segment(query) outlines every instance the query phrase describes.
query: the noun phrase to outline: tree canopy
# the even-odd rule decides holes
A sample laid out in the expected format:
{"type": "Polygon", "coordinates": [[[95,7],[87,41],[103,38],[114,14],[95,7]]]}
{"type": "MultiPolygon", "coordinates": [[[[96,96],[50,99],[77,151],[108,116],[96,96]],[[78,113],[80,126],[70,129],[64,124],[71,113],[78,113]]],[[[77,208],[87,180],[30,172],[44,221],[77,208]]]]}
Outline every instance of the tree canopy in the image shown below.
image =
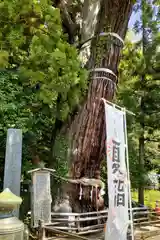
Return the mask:
{"type": "MultiPolygon", "coordinates": [[[[89,83],[87,67],[86,63],[97,58],[93,66],[98,66],[96,61],[108,66],[117,69],[119,54],[117,50],[113,54],[113,48],[117,49],[117,46],[108,47],[105,36],[99,41],[99,31],[115,28],[119,34],[119,29],[115,22],[112,27],[107,25],[104,18],[96,27],[97,19],[100,19],[100,14],[108,14],[106,1],[72,1],[68,1],[30,0],[2,0],[0,4],[0,94],[0,163],[2,167],[4,163],[6,137],[7,129],[13,127],[23,129],[23,176],[26,170],[32,166],[31,159],[37,157],[49,165],[54,166],[61,175],[66,175],[68,170],[67,153],[69,146],[65,135],[68,122],[88,98],[86,98],[89,83]],[[89,50],[84,43],[95,36],[89,50]],[[81,61],[85,59],[85,63],[81,61]]],[[[142,180],[142,170],[139,165],[139,139],[142,133],[142,123],[144,127],[145,152],[144,157],[145,162],[144,175],[149,171],[153,170],[158,171],[160,154],[160,131],[159,127],[160,113],[160,56],[159,45],[160,41],[159,26],[159,0],[150,5],[147,0],[142,9],[142,1],[137,1],[133,11],[143,11],[143,18],[135,24],[135,31],[146,34],[141,41],[134,43],[126,39],[119,68],[119,82],[116,100],[118,104],[124,106],[136,114],[136,117],[128,117],[128,137],[131,175],[133,187],[137,187],[142,180]],[[144,78],[143,84],[139,79],[144,78]],[[142,112],[142,99],[143,101],[143,115],[142,112]]],[[[119,23],[123,31],[121,35],[125,36],[126,22],[122,28],[120,18],[119,23]]],[[[130,4],[126,13],[130,16],[130,4]]],[[[109,94],[109,98],[115,93],[109,94]]],[[[103,153],[104,148],[100,146],[103,153]]],[[[93,156],[98,160],[98,156],[93,156]]],[[[0,171],[2,173],[3,166],[0,171]]],[[[106,179],[106,171],[104,175],[106,179]]]]}
{"type": "MultiPolygon", "coordinates": [[[[61,18],[59,9],[52,6],[52,2],[47,0],[37,1],[32,0],[20,1],[11,1],[5,0],[0,2],[0,27],[1,31],[0,36],[0,69],[1,67],[0,78],[1,86],[0,93],[1,107],[0,111],[1,121],[1,138],[2,148],[1,158],[4,162],[5,142],[6,130],[11,127],[22,128],[24,136],[24,146],[26,141],[30,152],[27,156],[31,157],[38,154],[43,161],[52,158],[52,148],[57,133],[60,129],[63,123],[67,121],[69,116],[76,108],[82,100],[87,88],[87,72],[81,68],[81,63],[76,48],[68,43],[67,36],[63,33],[61,18]]],[[[26,152],[26,146],[25,148],[23,152],[26,152]]]]}
{"type": "Polygon", "coordinates": [[[135,119],[128,119],[129,123],[129,140],[131,161],[131,170],[133,177],[135,174],[134,180],[137,185],[139,181],[139,185],[146,184],[145,179],[146,173],[154,169],[156,172],[159,168],[159,141],[160,143],[159,134],[159,125],[158,123],[160,119],[159,110],[160,94],[159,53],[158,47],[159,43],[159,8],[156,4],[156,0],[153,5],[148,1],[137,1],[135,11],[141,11],[141,20],[136,22],[135,27],[136,32],[142,35],[142,39],[138,43],[133,43],[126,41],[125,47],[123,53],[123,57],[120,66],[120,81],[118,98],[121,104],[125,105],[136,114],[135,119]],[[141,166],[140,152],[142,143],[143,141],[144,147],[143,155],[144,161],[143,166],[141,166]]]}

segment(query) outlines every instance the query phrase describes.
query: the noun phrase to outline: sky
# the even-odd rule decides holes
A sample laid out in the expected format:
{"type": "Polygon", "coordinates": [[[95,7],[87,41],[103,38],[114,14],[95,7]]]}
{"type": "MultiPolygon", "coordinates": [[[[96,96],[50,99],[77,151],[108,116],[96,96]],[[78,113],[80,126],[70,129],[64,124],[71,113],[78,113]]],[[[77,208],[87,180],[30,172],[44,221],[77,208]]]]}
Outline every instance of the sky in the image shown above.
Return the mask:
{"type": "MultiPolygon", "coordinates": [[[[135,22],[138,20],[140,20],[140,12],[134,13],[136,12],[133,12],[130,19],[129,24],[128,26],[129,30],[132,30],[135,22]]],[[[133,31],[129,31],[129,39],[134,42],[140,40],[141,36],[140,34],[135,34],[133,31]]]]}
{"type": "Polygon", "coordinates": [[[138,13],[133,12],[130,19],[129,23],[129,27],[133,27],[134,24],[136,20],[140,20],[140,11],[136,12],[138,13]]]}

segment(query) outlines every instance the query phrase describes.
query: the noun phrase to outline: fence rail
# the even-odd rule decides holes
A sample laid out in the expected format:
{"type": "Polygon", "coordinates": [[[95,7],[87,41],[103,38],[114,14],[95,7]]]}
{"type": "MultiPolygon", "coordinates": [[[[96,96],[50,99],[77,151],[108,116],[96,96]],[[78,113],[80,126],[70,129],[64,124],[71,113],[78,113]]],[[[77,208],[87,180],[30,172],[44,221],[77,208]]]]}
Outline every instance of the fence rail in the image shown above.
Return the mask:
{"type": "MultiPolygon", "coordinates": [[[[101,232],[102,234],[104,231],[104,227],[107,220],[108,212],[108,210],[104,210],[102,211],[97,212],[79,213],[64,213],[52,212],[51,215],[51,222],[49,223],[43,223],[41,227],[43,230],[43,232],[54,232],[59,231],[67,234],[76,234],[76,236],[86,235],[92,233],[92,234],[101,232]]],[[[134,208],[132,209],[133,219],[133,223],[135,232],[137,232],[137,230],[143,229],[143,231],[150,231],[151,228],[156,231],[159,229],[160,232],[160,213],[156,213],[156,212],[150,209],[144,208],[134,208]]],[[[128,235],[130,234],[130,226],[129,228],[128,235]]],[[[46,238],[40,238],[43,239],[48,239],[46,238]]],[[[45,235],[45,233],[42,234],[45,235]]]]}

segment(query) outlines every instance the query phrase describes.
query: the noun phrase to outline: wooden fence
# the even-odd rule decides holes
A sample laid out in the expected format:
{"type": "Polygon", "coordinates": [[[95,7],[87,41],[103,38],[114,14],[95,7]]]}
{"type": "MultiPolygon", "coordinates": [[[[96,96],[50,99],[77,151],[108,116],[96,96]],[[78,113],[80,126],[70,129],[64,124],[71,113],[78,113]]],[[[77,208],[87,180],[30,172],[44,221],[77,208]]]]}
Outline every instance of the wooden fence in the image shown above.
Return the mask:
{"type": "Polygon", "coordinates": [[[54,223],[54,227],[61,230],[65,230],[75,232],[80,235],[85,235],[85,234],[101,232],[104,228],[105,223],[107,219],[108,211],[106,210],[97,212],[79,213],[66,213],[68,214],[61,213],[52,213],[52,222],[54,223]]]}
{"type": "MultiPolygon", "coordinates": [[[[77,213],[59,213],[51,212],[51,223],[44,223],[40,221],[39,232],[39,239],[43,240],[46,239],[51,239],[46,237],[48,233],[52,233],[52,235],[59,233],[61,235],[68,235],[70,239],[76,237],[76,239],[86,239],[84,236],[91,234],[94,235],[98,233],[104,237],[104,228],[107,220],[108,212],[109,211],[106,210],[97,212],[77,213]]],[[[133,220],[135,236],[138,232],[140,235],[140,229],[149,234],[155,231],[155,233],[160,232],[160,215],[154,211],[146,208],[133,208],[133,220]]],[[[130,234],[130,225],[128,231],[128,238],[130,234]]],[[[95,238],[98,240],[98,237],[95,238]]]]}

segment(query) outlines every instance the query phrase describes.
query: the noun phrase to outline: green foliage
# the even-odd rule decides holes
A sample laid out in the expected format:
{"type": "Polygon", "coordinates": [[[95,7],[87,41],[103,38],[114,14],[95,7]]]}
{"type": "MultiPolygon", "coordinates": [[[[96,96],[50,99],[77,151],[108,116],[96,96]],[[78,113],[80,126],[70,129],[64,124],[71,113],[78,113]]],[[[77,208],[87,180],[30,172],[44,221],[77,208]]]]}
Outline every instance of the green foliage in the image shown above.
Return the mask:
{"type": "Polygon", "coordinates": [[[137,12],[141,12],[141,17],[140,21],[137,21],[134,28],[135,31],[142,35],[142,39],[138,42],[133,44],[127,40],[123,53],[122,60],[120,66],[120,82],[117,102],[137,114],[135,118],[128,116],[128,131],[129,151],[132,183],[133,187],[137,187],[139,185],[145,186],[146,182],[146,176],[148,171],[158,168],[160,156],[159,153],[159,132],[160,134],[159,123],[160,117],[159,113],[160,91],[159,64],[160,62],[158,48],[160,40],[159,37],[159,16],[160,9],[153,2],[151,5],[150,1],[137,1],[134,10],[137,12]],[[140,144],[139,140],[144,138],[145,147],[144,158],[145,165],[142,169],[142,164],[139,165],[139,152],[140,144]]]}
{"type": "Polygon", "coordinates": [[[46,160],[49,155],[48,151],[46,150],[46,146],[50,146],[50,133],[52,129],[52,124],[54,124],[55,118],[50,117],[51,113],[48,109],[46,112],[46,105],[41,101],[37,101],[39,108],[34,106],[36,98],[36,93],[35,89],[29,86],[23,85],[23,81],[19,77],[17,72],[0,71],[0,81],[1,85],[0,92],[0,103],[1,101],[0,110],[0,163],[2,167],[4,163],[5,150],[7,129],[10,128],[19,128],[23,130],[23,167],[22,172],[26,174],[26,172],[31,165],[31,160],[34,154],[38,152],[40,156],[46,160]]]}
{"type": "Polygon", "coordinates": [[[37,94],[37,98],[47,104],[57,116],[61,120],[65,120],[76,104],[78,104],[80,98],[86,88],[86,82],[85,71],[81,70],[77,52],[75,48],[68,44],[62,32],[60,14],[58,9],[52,7],[51,2],[46,0],[40,1],[26,0],[25,2],[21,0],[13,1],[6,0],[0,3],[0,10],[2,14],[0,16],[1,29],[0,44],[1,45],[0,58],[1,68],[7,63],[10,68],[15,67],[19,70],[25,81],[33,86],[38,83],[40,87],[39,91],[37,94]],[[57,99],[59,98],[58,112],[57,114],[57,99]],[[74,90],[77,94],[73,94],[74,90]]]}
{"type": "MultiPolygon", "coordinates": [[[[145,206],[146,206],[150,207],[155,208],[155,205],[156,201],[160,199],[160,191],[152,190],[145,190],[144,195],[145,202],[145,206]]],[[[133,193],[132,191],[132,195],[133,201],[134,199],[137,203],[138,199],[138,193],[139,192],[135,191],[133,193]]]]}
{"type": "Polygon", "coordinates": [[[52,135],[56,120],[64,122],[83,98],[87,87],[87,72],[81,68],[81,63],[78,56],[77,50],[67,42],[66,38],[62,31],[61,20],[59,9],[53,7],[51,1],[47,0],[35,1],[37,0],[4,0],[0,2],[0,69],[1,67],[0,80],[1,84],[0,95],[1,104],[0,109],[1,122],[0,127],[0,138],[3,143],[1,146],[2,158],[0,159],[4,161],[5,143],[6,132],[9,127],[21,128],[24,134],[23,145],[24,159],[25,165],[23,165],[24,169],[28,168],[28,160],[32,158],[32,155],[37,154],[40,156],[41,160],[49,162],[51,154],[52,144],[52,135]]]}
{"type": "Polygon", "coordinates": [[[52,166],[56,169],[57,174],[64,177],[67,176],[68,172],[68,149],[69,145],[66,137],[61,135],[58,135],[55,142],[54,149],[54,161],[52,166]]]}
{"type": "MultiPolygon", "coordinates": [[[[145,144],[145,167],[143,170],[139,168],[139,138],[141,134],[141,109],[140,100],[142,95],[141,76],[143,70],[144,58],[142,54],[142,48],[130,42],[126,41],[126,44],[123,53],[122,58],[119,69],[120,81],[117,98],[117,103],[125,107],[136,114],[136,117],[131,116],[127,116],[128,128],[128,140],[129,148],[130,164],[132,184],[133,188],[138,186],[138,182],[142,182],[142,178],[145,185],[145,174],[152,169],[156,169],[160,163],[159,160],[160,157],[159,152],[159,145],[158,138],[160,130],[159,127],[159,109],[160,95],[158,79],[155,82],[154,77],[155,79],[154,73],[148,72],[144,68],[145,82],[145,97],[144,101],[145,105],[144,112],[144,122],[145,126],[144,130],[145,144]]],[[[152,52],[152,53],[154,57],[154,53],[152,52]]],[[[151,51],[149,54],[151,55],[151,51]]],[[[156,55],[159,53],[155,53],[156,55]]]]}

